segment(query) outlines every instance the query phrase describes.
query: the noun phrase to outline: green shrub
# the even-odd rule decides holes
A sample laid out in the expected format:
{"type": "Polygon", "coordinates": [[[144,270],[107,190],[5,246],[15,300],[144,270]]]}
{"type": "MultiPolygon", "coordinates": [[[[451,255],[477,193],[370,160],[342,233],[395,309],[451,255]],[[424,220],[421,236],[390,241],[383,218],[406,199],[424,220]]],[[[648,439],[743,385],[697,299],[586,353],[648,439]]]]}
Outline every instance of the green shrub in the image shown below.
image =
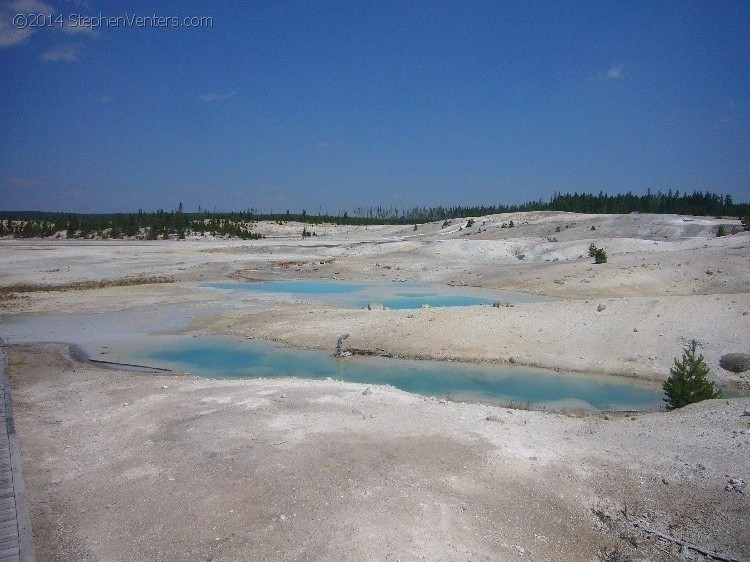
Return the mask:
{"type": "Polygon", "coordinates": [[[698,343],[693,339],[683,350],[682,360],[674,359],[674,365],[670,370],[670,376],[663,384],[665,396],[666,409],[671,410],[708,399],[721,398],[721,390],[716,388],[714,383],[708,380],[709,369],[702,354],[697,354],[698,343]]]}
{"type": "Polygon", "coordinates": [[[716,235],[717,237],[721,237],[726,236],[726,232],[725,228],[723,224],[720,224],[717,229],[716,235]]]}
{"type": "Polygon", "coordinates": [[[589,257],[593,257],[595,260],[595,264],[602,264],[607,262],[607,256],[606,251],[602,248],[597,248],[594,243],[591,243],[589,247],[589,257]]]}

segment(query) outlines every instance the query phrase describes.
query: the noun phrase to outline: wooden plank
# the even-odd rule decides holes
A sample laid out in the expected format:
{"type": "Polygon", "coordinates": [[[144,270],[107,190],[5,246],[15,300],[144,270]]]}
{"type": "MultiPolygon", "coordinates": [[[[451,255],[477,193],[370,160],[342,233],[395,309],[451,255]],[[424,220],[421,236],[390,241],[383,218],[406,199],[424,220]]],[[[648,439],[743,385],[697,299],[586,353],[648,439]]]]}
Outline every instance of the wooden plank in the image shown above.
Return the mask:
{"type": "Polygon", "coordinates": [[[33,536],[21,464],[20,449],[14,422],[7,355],[5,348],[4,341],[0,338],[0,386],[4,395],[1,401],[0,411],[4,420],[5,430],[0,429],[0,460],[5,464],[10,463],[10,478],[4,478],[0,480],[0,501],[11,497],[15,497],[15,520],[7,522],[0,523],[0,533],[13,533],[13,525],[17,534],[17,546],[0,549],[0,561],[11,560],[18,560],[22,562],[36,562],[33,541],[33,536]]]}
{"type": "Polygon", "coordinates": [[[13,547],[15,548],[11,548],[4,550],[0,551],[0,560],[2,560],[4,556],[5,557],[14,556],[20,556],[20,549],[17,547],[13,547]]]}
{"type": "Polygon", "coordinates": [[[5,540],[0,540],[0,551],[6,550],[12,548],[18,548],[19,546],[17,537],[13,537],[5,540]]]}

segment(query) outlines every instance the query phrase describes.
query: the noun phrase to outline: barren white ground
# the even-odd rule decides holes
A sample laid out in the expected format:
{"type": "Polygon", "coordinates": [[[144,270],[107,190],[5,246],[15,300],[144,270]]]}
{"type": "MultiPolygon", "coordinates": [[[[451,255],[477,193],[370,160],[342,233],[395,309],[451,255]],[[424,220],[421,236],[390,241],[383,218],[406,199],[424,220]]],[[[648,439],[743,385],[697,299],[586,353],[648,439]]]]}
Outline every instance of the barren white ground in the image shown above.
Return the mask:
{"type": "MultiPolygon", "coordinates": [[[[556,560],[699,557],[698,551],[657,538],[656,532],[729,558],[750,558],[749,496],[729,483],[750,478],[750,399],[714,400],[675,412],[606,418],[595,413],[581,417],[434,401],[379,386],[362,395],[364,387],[331,381],[216,381],[103,370],[74,361],[67,347],[34,344],[10,347],[11,373],[24,465],[40,559],[223,559],[541,559],[556,560]]],[[[339,334],[349,332],[354,347],[379,348],[400,356],[497,361],[663,380],[686,340],[697,338],[715,377],[720,383],[746,389],[749,379],[720,369],[718,358],[728,352],[750,352],[750,237],[746,232],[716,239],[717,224],[737,226],[734,220],[675,216],[530,213],[479,218],[471,229],[463,221],[404,227],[313,227],[318,236],[301,240],[301,225],[259,224],[266,240],[247,242],[216,240],[160,241],[0,241],[0,287],[7,287],[0,302],[4,324],[17,315],[114,311],[179,303],[214,313],[195,316],[187,330],[270,339],[294,346],[332,349],[339,334]],[[411,311],[349,310],[309,303],[243,298],[227,302],[224,294],[201,289],[200,282],[228,278],[265,279],[307,278],[436,281],[560,297],[558,301],[501,307],[434,308],[411,311]],[[595,266],[587,255],[590,242],[607,249],[609,263],[595,266]],[[170,282],[118,286],[122,279],[168,277],[170,282]],[[516,228],[500,228],[512,219],[516,228]]]]}

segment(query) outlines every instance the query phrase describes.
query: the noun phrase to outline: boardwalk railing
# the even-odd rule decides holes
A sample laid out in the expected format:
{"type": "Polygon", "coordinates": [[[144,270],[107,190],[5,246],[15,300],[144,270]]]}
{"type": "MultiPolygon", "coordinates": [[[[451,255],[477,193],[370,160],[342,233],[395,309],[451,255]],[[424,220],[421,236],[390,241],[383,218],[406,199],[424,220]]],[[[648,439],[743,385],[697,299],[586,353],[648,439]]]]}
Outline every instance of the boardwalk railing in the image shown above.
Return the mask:
{"type": "Polygon", "coordinates": [[[2,388],[3,398],[0,402],[0,419],[5,422],[1,425],[5,428],[0,431],[0,562],[14,561],[27,562],[35,562],[32,531],[22,472],[19,445],[14,423],[9,375],[8,360],[3,340],[0,338],[0,384],[2,388]]]}

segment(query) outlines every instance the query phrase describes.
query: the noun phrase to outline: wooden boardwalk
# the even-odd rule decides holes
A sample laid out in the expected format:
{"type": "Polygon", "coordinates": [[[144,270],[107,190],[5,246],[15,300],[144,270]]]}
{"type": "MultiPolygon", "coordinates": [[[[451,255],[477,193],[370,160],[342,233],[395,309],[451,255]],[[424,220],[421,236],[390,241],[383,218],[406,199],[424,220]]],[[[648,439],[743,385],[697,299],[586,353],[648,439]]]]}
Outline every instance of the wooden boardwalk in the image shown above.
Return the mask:
{"type": "Polygon", "coordinates": [[[0,338],[0,382],[3,398],[0,402],[0,419],[4,421],[2,425],[4,429],[0,431],[0,562],[12,561],[33,562],[35,558],[30,520],[23,479],[19,447],[13,417],[7,355],[3,340],[0,338]]]}

